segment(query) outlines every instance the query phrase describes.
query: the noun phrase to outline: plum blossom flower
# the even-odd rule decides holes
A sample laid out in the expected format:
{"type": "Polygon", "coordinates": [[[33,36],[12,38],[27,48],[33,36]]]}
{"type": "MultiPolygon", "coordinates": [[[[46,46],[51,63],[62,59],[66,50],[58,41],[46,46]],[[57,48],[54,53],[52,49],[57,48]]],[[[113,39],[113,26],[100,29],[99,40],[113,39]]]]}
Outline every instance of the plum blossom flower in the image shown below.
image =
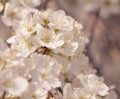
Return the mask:
{"type": "Polygon", "coordinates": [[[41,0],[19,0],[20,4],[22,4],[24,6],[35,7],[40,5],[41,4],[41,0]]]}
{"type": "Polygon", "coordinates": [[[4,24],[10,27],[11,26],[12,26],[13,21],[16,20],[20,20],[27,16],[27,15],[35,10],[34,7],[38,6],[38,4],[39,6],[41,1],[39,0],[18,0],[20,1],[16,0],[5,0],[3,7],[1,2],[0,5],[1,3],[1,11],[0,12],[3,11],[3,15],[1,17],[4,24]],[[4,12],[3,10],[4,7],[4,12]]]}
{"type": "Polygon", "coordinates": [[[52,49],[56,49],[58,47],[63,45],[64,43],[64,42],[61,38],[60,40],[61,34],[56,35],[54,31],[43,28],[45,27],[40,27],[40,31],[37,33],[36,38],[38,41],[38,43],[42,46],[52,49]]]}
{"type": "Polygon", "coordinates": [[[60,73],[60,63],[59,65],[55,59],[52,59],[48,56],[33,54],[31,57],[31,62],[32,62],[34,63],[32,67],[34,68],[31,70],[29,70],[29,74],[31,75],[32,82],[37,82],[40,86],[41,84],[41,88],[48,90],[50,90],[52,88],[56,88],[61,86],[61,84],[58,78],[58,77],[60,73]]]}
{"type": "Polygon", "coordinates": [[[79,78],[83,85],[84,86],[86,87],[84,88],[88,91],[89,91],[95,95],[97,95],[104,96],[108,94],[109,88],[103,83],[102,79],[98,78],[97,76],[93,74],[88,74],[90,75],[81,76],[80,74],[79,78]]]}
{"type": "Polygon", "coordinates": [[[5,68],[1,69],[0,76],[1,81],[0,82],[0,95],[7,91],[7,93],[16,96],[20,96],[21,99],[56,99],[56,94],[63,99],[102,99],[103,97],[107,97],[109,89],[107,85],[104,83],[103,79],[99,77],[95,74],[96,72],[89,64],[88,57],[83,54],[84,48],[88,40],[82,30],[82,25],[77,22],[71,17],[66,15],[64,11],[59,10],[55,12],[49,9],[44,11],[34,11],[26,16],[20,20],[14,21],[12,24],[14,31],[13,35],[6,41],[12,45],[8,48],[2,54],[2,50],[6,47],[2,45],[0,53],[0,63],[1,61],[0,68],[3,67],[5,68]],[[2,77],[5,73],[5,78],[2,77]],[[51,93],[54,89],[55,92],[51,93]],[[10,75],[6,75],[7,72],[10,75]],[[22,80],[22,83],[19,81],[22,80]]]}
{"type": "Polygon", "coordinates": [[[79,43],[77,38],[80,38],[75,34],[80,34],[81,28],[82,30],[81,25],[77,25],[79,24],[72,18],[68,16],[66,16],[64,12],[60,10],[60,11],[53,12],[52,10],[47,10],[43,12],[37,11],[32,15],[28,16],[23,20],[19,22],[16,22],[14,26],[13,24],[13,27],[15,31],[15,35],[9,39],[8,38],[8,43],[11,43],[13,47],[14,45],[19,47],[18,48],[22,51],[26,49],[26,52],[24,53],[25,57],[29,55],[35,51],[35,49],[37,50],[44,48],[48,49],[49,50],[53,52],[51,53],[58,54],[63,54],[63,56],[73,56],[75,51],[76,51],[78,47],[78,43],[79,43]],[[19,41],[23,42],[21,43],[17,42],[19,41]],[[66,29],[66,28],[70,28],[71,29],[66,29]],[[27,42],[27,44],[24,43],[27,42]],[[33,48],[34,50],[32,50],[33,48]],[[59,21],[60,20],[62,21],[59,21]],[[17,23],[19,24],[16,24],[17,23]]]}
{"type": "Polygon", "coordinates": [[[1,78],[0,82],[0,86],[1,90],[0,88],[0,94],[4,94],[2,93],[7,92],[10,94],[14,96],[21,96],[22,93],[26,90],[28,86],[28,82],[25,78],[21,77],[17,74],[15,70],[10,69],[6,69],[6,70],[1,71],[0,76],[0,80],[1,78]]]}
{"type": "Polygon", "coordinates": [[[77,99],[77,98],[74,93],[74,91],[71,85],[72,84],[69,84],[65,85],[65,86],[63,90],[63,99],[77,99]]]}
{"type": "Polygon", "coordinates": [[[33,9],[31,8],[27,8],[23,7],[18,4],[10,2],[9,2],[5,4],[5,7],[3,16],[1,17],[3,22],[5,23],[3,24],[6,24],[8,26],[12,26],[12,22],[15,20],[19,20],[23,18],[29,14],[29,13],[33,11],[33,9]]]}

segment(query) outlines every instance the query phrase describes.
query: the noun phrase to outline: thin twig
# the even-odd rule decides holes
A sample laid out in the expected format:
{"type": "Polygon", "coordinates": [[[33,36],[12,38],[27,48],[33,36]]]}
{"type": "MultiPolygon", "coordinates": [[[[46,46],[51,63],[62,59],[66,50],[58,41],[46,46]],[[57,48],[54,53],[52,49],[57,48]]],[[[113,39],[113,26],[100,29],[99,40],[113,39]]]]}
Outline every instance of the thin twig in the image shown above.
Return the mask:
{"type": "Polygon", "coordinates": [[[5,99],[6,93],[6,92],[5,90],[2,96],[2,99],[5,99]]]}

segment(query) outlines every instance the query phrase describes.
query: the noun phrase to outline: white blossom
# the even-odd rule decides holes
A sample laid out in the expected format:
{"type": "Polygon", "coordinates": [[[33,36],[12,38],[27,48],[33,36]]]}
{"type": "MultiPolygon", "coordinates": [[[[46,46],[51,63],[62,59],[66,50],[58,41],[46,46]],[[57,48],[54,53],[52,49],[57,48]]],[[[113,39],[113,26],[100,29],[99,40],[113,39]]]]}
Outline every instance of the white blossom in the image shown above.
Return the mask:
{"type": "Polygon", "coordinates": [[[6,3],[4,11],[4,15],[1,17],[3,22],[8,26],[12,26],[12,22],[15,20],[19,20],[23,18],[29,14],[29,13],[33,11],[32,10],[31,8],[25,8],[21,6],[17,5],[14,3],[8,3],[10,2],[6,3]]]}
{"type": "Polygon", "coordinates": [[[67,17],[63,11],[59,11],[53,12],[52,10],[48,10],[43,12],[37,11],[33,14],[33,17],[30,16],[26,18],[26,19],[16,23],[18,23],[18,26],[15,22],[15,26],[14,24],[13,27],[15,30],[15,35],[9,39],[8,38],[8,43],[12,43],[12,45],[18,46],[18,47],[22,52],[24,48],[24,52],[23,55],[27,56],[35,51],[35,49],[40,49],[44,47],[52,51],[52,53],[58,54],[62,54],[65,56],[73,56],[75,51],[77,50],[78,46],[78,39],[76,39],[80,37],[76,37],[76,33],[79,33],[80,35],[81,26],[80,24],[80,28],[77,24],[79,24],[72,18],[68,16],[67,17]],[[63,20],[61,22],[63,21],[63,23],[60,23],[59,20],[63,20]],[[71,29],[65,29],[69,27],[71,29]],[[51,24],[55,26],[54,27],[52,26],[51,25],[51,24]],[[22,42],[17,42],[20,41],[22,42]],[[75,36],[74,34],[75,32],[75,36]],[[58,27],[59,26],[61,27],[58,27]]]}
{"type": "Polygon", "coordinates": [[[61,39],[60,38],[61,34],[56,35],[54,31],[52,30],[45,29],[44,27],[40,27],[40,31],[37,33],[36,37],[38,41],[38,43],[42,46],[52,49],[56,49],[58,47],[63,45],[64,43],[65,42],[61,39]]]}
{"type": "Polygon", "coordinates": [[[27,89],[28,85],[28,83],[26,79],[22,77],[21,77],[17,74],[15,70],[10,69],[6,69],[6,70],[1,71],[0,76],[0,86],[1,90],[0,88],[0,94],[3,94],[5,91],[12,95],[19,96],[27,89]]]}
{"type": "Polygon", "coordinates": [[[19,0],[20,3],[24,6],[35,7],[40,5],[41,1],[42,0],[19,0]]]}
{"type": "Polygon", "coordinates": [[[93,74],[88,74],[90,75],[81,76],[80,74],[79,78],[82,83],[85,87],[86,90],[91,92],[95,95],[97,95],[104,96],[108,94],[109,89],[103,82],[103,80],[102,80],[95,75],[93,74]]]}
{"type": "Polygon", "coordinates": [[[120,6],[119,2],[120,2],[119,0],[102,0],[101,9],[100,14],[102,15],[100,16],[107,17],[113,14],[120,14],[120,6]]]}
{"type": "Polygon", "coordinates": [[[40,84],[43,89],[50,90],[51,88],[55,88],[61,86],[61,84],[59,80],[58,81],[58,77],[60,73],[60,64],[57,63],[55,59],[52,59],[48,56],[33,54],[31,57],[31,62],[32,62],[34,63],[33,68],[33,69],[29,71],[29,72],[31,76],[31,80],[32,78],[33,82],[38,82],[36,83],[40,84]]]}
{"type": "Polygon", "coordinates": [[[74,91],[71,85],[72,84],[69,84],[65,85],[65,86],[63,90],[63,99],[77,99],[75,96],[74,91]]]}
{"type": "Polygon", "coordinates": [[[81,7],[83,10],[83,12],[87,13],[94,12],[98,12],[99,13],[101,17],[106,18],[112,15],[119,15],[120,13],[120,6],[119,2],[120,2],[119,0],[81,0],[79,1],[81,5],[81,7]]]}
{"type": "Polygon", "coordinates": [[[0,12],[2,12],[4,8],[4,4],[3,6],[2,2],[0,2],[0,12]]]}
{"type": "MultiPolygon", "coordinates": [[[[60,10],[56,11],[53,11],[49,9],[44,11],[38,11],[32,10],[28,9],[28,14],[23,17],[19,19],[19,12],[24,11],[19,4],[19,2],[22,6],[27,7],[32,5],[34,6],[38,6],[40,1],[32,1],[30,0],[26,1],[22,0],[17,3],[12,5],[9,1],[5,6],[5,11],[3,17],[8,19],[8,25],[13,27],[14,31],[12,36],[7,40],[7,43],[11,44],[9,48],[0,38],[0,71],[1,69],[0,76],[0,96],[2,96],[6,91],[7,93],[5,96],[13,95],[9,98],[14,98],[19,96],[19,98],[24,99],[55,99],[56,94],[64,99],[102,99],[103,97],[106,99],[110,97],[108,94],[109,90],[108,86],[104,82],[103,78],[98,77],[95,70],[89,64],[88,57],[83,54],[84,49],[86,44],[89,41],[82,30],[82,25],[80,24],[71,17],[66,15],[64,11],[60,10]],[[12,19],[6,15],[15,10],[16,16],[18,13],[18,17],[12,19]],[[63,97],[62,94],[60,88],[63,90],[63,97]],[[52,90],[56,91],[53,95],[52,90]],[[18,5],[18,7],[15,6],[18,5]]],[[[112,93],[115,98],[116,96],[112,93]]]]}

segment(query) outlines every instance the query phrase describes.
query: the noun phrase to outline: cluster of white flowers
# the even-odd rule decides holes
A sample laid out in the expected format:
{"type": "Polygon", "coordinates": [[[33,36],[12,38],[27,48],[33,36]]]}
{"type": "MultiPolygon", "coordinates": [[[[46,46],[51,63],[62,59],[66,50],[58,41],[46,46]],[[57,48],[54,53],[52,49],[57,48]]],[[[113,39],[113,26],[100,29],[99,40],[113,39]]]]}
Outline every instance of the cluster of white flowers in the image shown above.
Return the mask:
{"type": "Polygon", "coordinates": [[[0,13],[3,15],[1,16],[3,23],[4,21],[4,24],[8,26],[12,26],[12,21],[18,19],[16,20],[20,20],[26,16],[30,13],[35,10],[34,8],[40,5],[41,1],[42,0],[1,0],[0,3],[0,13]]]}
{"type": "Polygon", "coordinates": [[[85,12],[98,11],[99,11],[100,15],[103,17],[107,17],[113,14],[120,14],[120,0],[80,0],[79,3],[80,1],[81,5],[85,12]]]}
{"type": "MultiPolygon", "coordinates": [[[[82,25],[77,22],[71,17],[66,15],[64,11],[60,10],[56,11],[49,10],[41,11],[35,10],[28,14],[20,20],[14,20],[11,24],[14,30],[11,37],[6,41],[9,43],[10,47],[7,46],[1,38],[0,41],[0,98],[3,99],[109,99],[117,99],[116,95],[112,92],[112,98],[109,93],[109,89],[104,83],[103,78],[96,76],[96,71],[90,66],[88,62],[88,58],[83,53],[85,45],[88,41],[87,37],[85,35],[82,30],[82,25]]],[[[20,0],[21,4],[26,6],[24,0],[20,0]]],[[[29,0],[27,1],[33,1],[29,0]]]]}

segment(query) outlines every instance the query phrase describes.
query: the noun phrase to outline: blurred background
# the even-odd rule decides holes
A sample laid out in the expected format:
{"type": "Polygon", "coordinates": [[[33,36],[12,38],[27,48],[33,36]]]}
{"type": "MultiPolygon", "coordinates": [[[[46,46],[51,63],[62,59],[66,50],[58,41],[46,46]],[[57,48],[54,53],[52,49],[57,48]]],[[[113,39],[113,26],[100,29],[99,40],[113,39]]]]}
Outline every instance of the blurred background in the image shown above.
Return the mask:
{"type": "MultiPolygon", "coordinates": [[[[90,61],[90,65],[91,63],[97,70],[98,71],[97,74],[104,77],[107,84],[109,86],[114,84],[116,87],[115,89],[118,95],[119,95],[118,99],[120,99],[120,16],[119,11],[120,13],[120,7],[117,10],[116,5],[114,5],[114,7],[110,5],[110,2],[115,3],[112,1],[117,1],[117,0],[42,0],[42,4],[37,8],[42,9],[46,9],[50,8],[51,9],[56,10],[60,9],[65,11],[67,15],[69,15],[73,17],[82,24],[83,24],[84,28],[84,32],[85,32],[89,39],[89,43],[86,46],[85,50],[85,54],[89,57],[90,61]],[[98,4],[102,2],[99,1],[105,1],[105,5],[107,6],[107,11],[106,9],[102,9],[98,4]],[[110,11],[118,13],[114,13],[110,14],[107,12],[112,12],[110,11]],[[87,3],[85,2],[83,1],[87,1],[87,3]],[[93,1],[92,3],[89,1],[93,1]],[[85,6],[88,5],[87,7],[85,6]]],[[[9,28],[4,25],[0,19],[0,37],[4,38],[5,41],[11,34],[12,30],[12,28],[9,28]]],[[[118,1],[117,5],[119,2],[119,7],[120,5],[120,0],[118,0],[118,1]]]]}

